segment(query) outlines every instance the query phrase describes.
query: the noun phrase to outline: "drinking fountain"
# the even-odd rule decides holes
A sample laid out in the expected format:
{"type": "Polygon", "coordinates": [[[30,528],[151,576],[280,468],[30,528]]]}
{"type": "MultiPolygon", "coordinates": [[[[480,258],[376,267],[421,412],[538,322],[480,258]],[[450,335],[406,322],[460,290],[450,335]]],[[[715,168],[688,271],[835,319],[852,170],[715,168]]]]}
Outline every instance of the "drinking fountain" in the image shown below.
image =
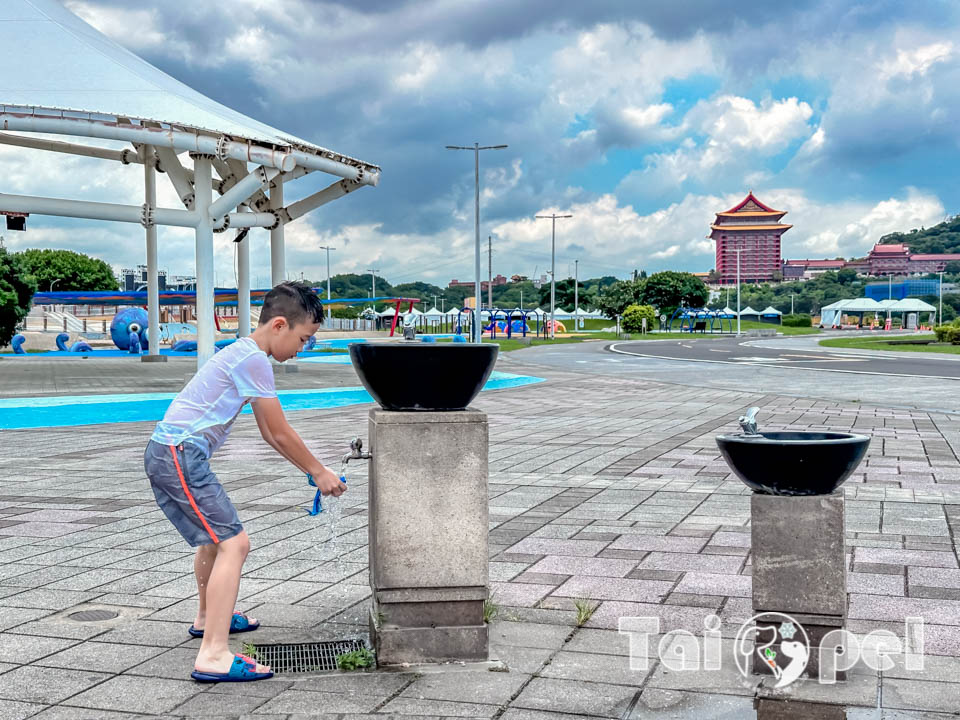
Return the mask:
{"type": "Polygon", "coordinates": [[[751,489],[752,602],[759,638],[775,640],[764,657],[754,651],[752,669],[755,674],[776,674],[776,658],[784,659],[781,643],[792,640],[792,626],[784,625],[782,614],[800,623],[809,641],[809,657],[804,676],[819,677],[821,640],[831,631],[845,628],[847,611],[844,493],[839,488],[860,463],[869,448],[869,436],[837,432],[759,432],[756,419],[760,408],[752,407],[739,420],[742,433],[716,436],[716,441],[724,459],[736,475],[751,489]]]}
{"type": "MultiPolygon", "coordinates": [[[[350,345],[350,356],[359,378],[379,405],[369,411],[369,580],[373,595],[369,624],[379,666],[483,660],[488,660],[488,634],[483,605],[488,598],[488,424],[486,414],[468,407],[491,374],[498,352],[497,345],[461,343],[367,343],[350,345]]],[[[362,455],[361,444],[352,451],[362,455]]]]}

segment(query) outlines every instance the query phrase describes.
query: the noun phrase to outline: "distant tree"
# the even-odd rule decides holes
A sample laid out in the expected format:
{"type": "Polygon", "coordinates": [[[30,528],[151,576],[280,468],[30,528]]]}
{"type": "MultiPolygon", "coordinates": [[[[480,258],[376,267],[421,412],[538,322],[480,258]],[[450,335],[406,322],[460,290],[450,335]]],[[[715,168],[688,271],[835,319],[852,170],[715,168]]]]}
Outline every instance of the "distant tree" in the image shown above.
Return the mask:
{"type": "Polygon", "coordinates": [[[637,302],[638,296],[638,284],[627,280],[621,280],[605,288],[596,299],[596,304],[606,317],[613,319],[619,318],[627,307],[637,302]]]}
{"type": "Polygon", "coordinates": [[[44,249],[29,249],[18,253],[26,272],[36,278],[38,289],[49,291],[56,280],[54,291],[109,291],[118,289],[118,283],[109,264],[100,259],[68,250],[44,249]]]}
{"type": "Polygon", "coordinates": [[[843,285],[849,285],[857,279],[857,274],[855,270],[847,268],[837,271],[837,281],[843,285]]]}
{"type": "Polygon", "coordinates": [[[710,294],[709,290],[701,280],[690,273],[671,271],[664,271],[653,274],[645,280],[639,297],[644,303],[652,305],[662,314],[671,315],[676,308],[681,306],[696,307],[702,307],[707,303],[710,294]]]}
{"type": "Polygon", "coordinates": [[[28,273],[19,255],[8,253],[4,248],[0,248],[0,346],[9,345],[16,328],[23,320],[29,311],[31,300],[37,288],[36,280],[28,273]]]}
{"type": "MultiPolygon", "coordinates": [[[[575,299],[574,287],[575,283],[573,278],[567,278],[557,282],[555,288],[555,298],[556,306],[572,311],[575,299]]],[[[576,299],[581,305],[588,304],[592,304],[594,298],[593,294],[585,288],[584,283],[577,283],[579,289],[576,299]]],[[[540,288],[540,302],[542,306],[548,307],[550,302],[550,286],[547,284],[540,288]]]]}
{"type": "Polygon", "coordinates": [[[945,267],[944,272],[950,274],[960,274],[960,261],[951,261],[946,263],[945,267]]]}

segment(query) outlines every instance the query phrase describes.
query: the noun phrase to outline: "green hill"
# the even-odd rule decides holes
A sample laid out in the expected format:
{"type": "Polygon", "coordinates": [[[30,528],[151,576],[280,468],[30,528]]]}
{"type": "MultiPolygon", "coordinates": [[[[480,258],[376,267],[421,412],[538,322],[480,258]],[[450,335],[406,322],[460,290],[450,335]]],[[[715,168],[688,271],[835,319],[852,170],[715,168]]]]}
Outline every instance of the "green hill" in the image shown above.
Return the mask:
{"type": "Polygon", "coordinates": [[[912,253],[929,253],[933,254],[954,253],[960,252],[960,213],[952,218],[930,228],[915,229],[907,233],[896,232],[881,237],[879,242],[883,244],[907,243],[912,253]]]}

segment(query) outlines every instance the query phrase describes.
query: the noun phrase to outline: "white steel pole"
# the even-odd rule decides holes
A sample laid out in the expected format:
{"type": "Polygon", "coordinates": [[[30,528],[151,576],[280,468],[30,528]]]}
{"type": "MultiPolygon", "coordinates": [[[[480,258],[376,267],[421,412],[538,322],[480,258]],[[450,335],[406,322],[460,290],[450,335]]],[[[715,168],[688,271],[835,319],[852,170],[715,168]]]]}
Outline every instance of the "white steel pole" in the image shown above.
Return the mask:
{"type": "Polygon", "coordinates": [[[555,224],[556,216],[552,216],[552,223],[551,248],[551,291],[550,296],[551,300],[550,311],[550,336],[551,340],[555,339],[555,249],[555,224]]]}
{"type": "Polygon", "coordinates": [[[740,280],[740,258],[743,248],[741,246],[734,251],[737,253],[737,271],[736,275],[737,289],[737,336],[739,337],[741,333],[741,298],[740,291],[741,293],[740,280]]]}
{"type": "Polygon", "coordinates": [[[238,262],[238,337],[249,337],[251,320],[250,313],[250,258],[249,254],[250,246],[249,231],[237,231],[245,233],[238,244],[237,252],[238,262]]]}
{"type": "Polygon", "coordinates": [[[194,165],[196,196],[196,209],[200,218],[196,231],[196,274],[197,278],[196,301],[197,325],[197,369],[214,355],[214,267],[213,244],[213,223],[209,211],[212,200],[212,190],[211,186],[212,172],[211,156],[197,153],[194,157],[194,165]]]}
{"type": "Polygon", "coordinates": [[[473,341],[479,344],[482,340],[480,311],[482,296],[481,284],[480,237],[479,204],[479,145],[476,141],[474,145],[475,161],[475,306],[473,322],[473,341]]]}
{"type": "MultiPolygon", "coordinates": [[[[275,286],[285,281],[285,269],[284,226],[281,222],[270,231],[271,272],[271,287],[275,286]]],[[[283,183],[277,178],[271,183],[270,198],[270,208],[274,210],[283,209],[283,183]]]]}
{"type": "Polygon", "coordinates": [[[575,327],[581,328],[578,309],[578,260],[575,260],[575,296],[574,319],[575,327]]]}
{"type": "MultiPolygon", "coordinates": [[[[152,220],[148,220],[145,226],[148,284],[148,356],[160,358],[160,331],[157,229],[152,220]]],[[[155,167],[153,161],[154,152],[153,146],[143,146],[144,170],[145,204],[151,209],[156,207],[156,182],[155,167]]]]}
{"type": "Polygon", "coordinates": [[[942,290],[943,274],[942,270],[939,274],[939,283],[938,287],[939,297],[939,307],[937,316],[936,321],[939,325],[943,323],[942,316],[942,297],[943,293],[942,290]]]}

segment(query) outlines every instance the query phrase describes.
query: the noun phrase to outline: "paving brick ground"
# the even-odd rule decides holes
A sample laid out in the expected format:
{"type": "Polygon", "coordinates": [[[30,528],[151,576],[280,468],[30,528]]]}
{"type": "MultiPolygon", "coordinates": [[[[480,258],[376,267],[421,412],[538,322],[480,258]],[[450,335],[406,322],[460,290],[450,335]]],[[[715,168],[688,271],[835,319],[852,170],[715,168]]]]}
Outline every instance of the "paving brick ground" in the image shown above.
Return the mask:
{"type": "MultiPolygon", "coordinates": [[[[195,685],[188,677],[197,644],[185,631],[193,617],[192,554],[156,507],[142,471],[142,450],[153,424],[0,432],[0,720],[28,718],[231,717],[298,718],[316,715],[504,718],[514,720],[563,717],[754,718],[755,696],[767,693],[727,664],[722,671],[672,672],[652,658],[646,669],[630,669],[627,636],[617,633],[619,617],[659,617],[662,633],[683,628],[700,635],[706,614],[719,614],[727,639],[750,614],[749,493],[720,459],[712,436],[735,427],[735,418],[747,405],[761,405],[760,423],[767,429],[849,429],[873,436],[869,456],[846,485],[851,629],[858,632],[887,627],[902,635],[904,617],[924,616],[927,663],[924,671],[908,670],[901,659],[880,675],[857,671],[845,685],[799,687],[794,699],[846,704],[849,718],[944,718],[960,709],[960,575],[956,539],[960,524],[960,416],[548,371],[549,383],[481,395],[476,405],[490,416],[490,580],[500,612],[491,629],[494,653],[510,672],[453,668],[442,672],[278,677],[262,683],[214,686],[195,685]],[[110,607],[122,614],[114,621],[81,624],[66,616],[82,607],[110,607]],[[578,628],[576,602],[596,609],[578,628]]],[[[342,520],[333,539],[327,516],[312,519],[303,511],[312,497],[302,477],[261,441],[252,417],[241,416],[229,442],[212,462],[239,510],[254,547],[246,566],[239,605],[262,620],[264,628],[241,639],[264,643],[363,635],[369,600],[366,571],[366,467],[351,464],[342,520]]],[[[324,459],[333,463],[353,435],[366,436],[366,405],[350,408],[292,413],[291,422],[324,459]]],[[[106,384],[59,368],[21,379],[18,394],[136,390],[137,373],[106,384]]],[[[168,365],[149,386],[167,389],[179,372],[168,365]]],[[[308,386],[320,382],[310,369],[308,386]]]]}

